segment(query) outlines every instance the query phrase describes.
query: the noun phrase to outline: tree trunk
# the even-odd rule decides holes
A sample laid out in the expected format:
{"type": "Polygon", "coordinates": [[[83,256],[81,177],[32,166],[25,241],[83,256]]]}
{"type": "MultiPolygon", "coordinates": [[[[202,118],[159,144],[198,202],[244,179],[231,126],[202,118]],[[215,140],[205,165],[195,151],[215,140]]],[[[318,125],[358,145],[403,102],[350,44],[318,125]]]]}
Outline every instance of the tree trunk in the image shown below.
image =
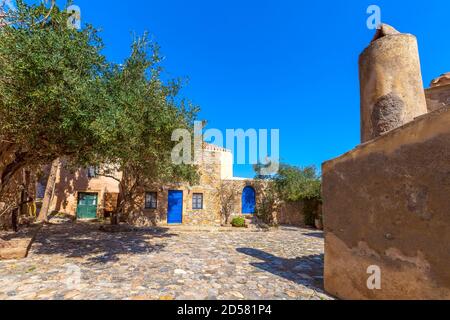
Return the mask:
{"type": "Polygon", "coordinates": [[[125,176],[123,176],[121,181],[119,185],[119,191],[117,207],[115,211],[111,217],[111,223],[112,225],[116,225],[120,224],[121,215],[123,214],[127,201],[128,195],[127,184],[125,181],[125,176]]]}
{"type": "Polygon", "coordinates": [[[137,178],[128,174],[124,171],[119,186],[119,192],[117,210],[113,214],[111,218],[111,224],[119,224],[123,215],[124,215],[128,204],[128,206],[133,204],[134,198],[136,194],[136,190],[139,185],[139,178],[137,178]]]}
{"type": "Polygon", "coordinates": [[[3,194],[7,188],[9,184],[17,172],[22,169],[28,164],[29,158],[29,154],[25,152],[21,152],[15,149],[13,144],[1,142],[0,145],[0,200],[4,194],[3,194]]]}
{"type": "Polygon", "coordinates": [[[54,195],[55,187],[58,171],[60,167],[61,163],[60,159],[59,158],[55,160],[54,160],[52,164],[47,184],[43,201],[42,207],[39,214],[38,221],[43,222],[47,222],[48,220],[48,215],[51,203],[54,195]]]}
{"type": "Polygon", "coordinates": [[[17,233],[19,230],[19,216],[18,218],[19,212],[19,208],[14,208],[12,211],[12,217],[11,215],[12,225],[13,231],[17,233]]]}

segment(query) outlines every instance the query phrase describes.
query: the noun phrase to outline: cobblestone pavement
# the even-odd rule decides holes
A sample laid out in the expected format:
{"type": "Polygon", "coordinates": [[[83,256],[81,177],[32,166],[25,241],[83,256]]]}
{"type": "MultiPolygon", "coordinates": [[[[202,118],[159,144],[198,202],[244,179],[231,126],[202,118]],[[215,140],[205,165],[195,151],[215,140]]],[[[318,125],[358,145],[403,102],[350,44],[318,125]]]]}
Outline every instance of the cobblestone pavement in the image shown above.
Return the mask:
{"type": "Polygon", "coordinates": [[[166,230],[116,233],[101,232],[98,225],[77,223],[47,226],[40,231],[27,259],[19,261],[0,261],[0,300],[7,299],[183,299],[331,299],[323,293],[323,236],[321,232],[303,229],[283,227],[275,231],[255,233],[245,232],[221,232],[197,233],[166,230]]]}

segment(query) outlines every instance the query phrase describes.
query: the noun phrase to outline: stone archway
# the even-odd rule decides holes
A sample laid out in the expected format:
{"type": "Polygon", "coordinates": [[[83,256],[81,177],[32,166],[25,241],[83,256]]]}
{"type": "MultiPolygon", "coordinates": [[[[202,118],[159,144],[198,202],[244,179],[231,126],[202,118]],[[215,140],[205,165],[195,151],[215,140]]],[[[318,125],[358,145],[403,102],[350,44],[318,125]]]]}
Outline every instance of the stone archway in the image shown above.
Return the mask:
{"type": "Polygon", "coordinates": [[[242,213],[245,214],[254,214],[256,211],[256,193],[255,189],[251,186],[247,186],[243,189],[242,196],[242,213]]]}

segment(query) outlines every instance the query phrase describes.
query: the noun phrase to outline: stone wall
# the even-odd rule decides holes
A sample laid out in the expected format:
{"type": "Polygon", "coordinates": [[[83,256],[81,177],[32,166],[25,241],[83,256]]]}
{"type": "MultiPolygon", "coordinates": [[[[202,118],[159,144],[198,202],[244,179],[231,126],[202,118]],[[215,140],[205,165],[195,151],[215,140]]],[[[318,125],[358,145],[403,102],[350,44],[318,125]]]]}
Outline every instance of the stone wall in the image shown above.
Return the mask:
{"type": "Polygon", "coordinates": [[[235,179],[233,180],[224,180],[224,184],[235,190],[233,202],[233,211],[231,215],[232,219],[234,217],[242,216],[242,193],[244,189],[248,186],[254,188],[256,195],[256,200],[257,206],[261,200],[264,195],[265,184],[261,181],[257,181],[250,179],[235,179]]]}
{"type": "MultiPolygon", "coordinates": [[[[147,184],[136,191],[133,201],[126,206],[124,215],[122,219],[135,226],[163,226],[167,224],[168,200],[169,190],[183,191],[183,225],[212,226],[220,226],[225,222],[222,210],[224,203],[220,193],[232,190],[231,205],[231,217],[242,215],[242,192],[247,185],[255,188],[258,203],[263,197],[266,183],[249,179],[233,178],[233,158],[231,152],[222,148],[206,144],[202,156],[202,161],[199,167],[199,180],[198,185],[192,186],[186,183],[171,183],[165,184],[156,182],[147,184]],[[145,196],[146,192],[156,192],[158,201],[157,209],[145,209],[145,196]],[[194,211],[192,199],[194,193],[203,193],[203,209],[194,211]]],[[[82,192],[91,193],[97,193],[99,202],[97,215],[101,217],[105,211],[112,211],[108,199],[117,197],[119,190],[119,183],[115,179],[100,176],[93,178],[88,178],[86,169],[80,169],[72,172],[63,166],[58,173],[55,190],[55,195],[51,205],[51,211],[76,216],[78,194],[82,192]]]]}
{"type": "MultiPolygon", "coordinates": [[[[195,187],[185,183],[162,184],[155,182],[137,190],[134,201],[125,208],[125,218],[129,223],[139,226],[167,225],[168,195],[170,190],[176,190],[183,191],[183,225],[207,225],[220,226],[222,222],[220,194],[222,184],[237,191],[233,201],[233,215],[241,214],[241,197],[243,188],[253,180],[234,179],[232,174],[233,158],[231,153],[227,150],[213,145],[205,144],[199,169],[199,183],[195,187]],[[158,196],[158,209],[145,209],[145,192],[156,192],[158,196]],[[203,209],[195,211],[192,207],[192,197],[194,193],[203,193],[203,209]]],[[[112,211],[110,199],[116,199],[119,192],[119,182],[111,178],[100,176],[89,178],[86,169],[78,169],[73,172],[62,165],[57,175],[54,198],[51,204],[50,211],[76,216],[78,197],[79,193],[98,193],[98,217],[102,217],[105,211],[112,211]]],[[[117,179],[122,175],[117,173],[117,179]]]]}
{"type": "MultiPolygon", "coordinates": [[[[137,196],[133,204],[126,209],[127,213],[127,221],[131,224],[138,226],[167,226],[168,198],[169,190],[177,190],[183,192],[183,225],[200,226],[220,226],[224,224],[225,220],[222,214],[222,201],[221,192],[228,192],[232,191],[231,197],[224,197],[231,200],[231,211],[229,223],[233,217],[242,216],[242,191],[247,186],[252,186],[256,192],[256,199],[257,203],[262,200],[264,187],[265,183],[263,183],[249,179],[219,180],[211,180],[207,184],[205,180],[200,179],[204,181],[197,186],[190,186],[187,184],[178,184],[166,185],[154,184],[138,191],[139,196],[137,196]],[[145,209],[145,192],[156,192],[158,201],[157,209],[145,209]],[[203,210],[194,210],[192,207],[192,197],[194,193],[203,193],[203,210]]],[[[210,179],[211,175],[203,178],[210,179]]]]}
{"type": "Polygon", "coordinates": [[[331,294],[344,299],[450,299],[450,274],[448,270],[450,259],[450,107],[445,107],[417,119],[374,140],[360,146],[342,157],[326,162],[323,166],[323,208],[325,227],[325,288],[331,294]],[[369,290],[367,286],[367,268],[372,265],[381,267],[381,290],[369,290]]]}
{"type": "Polygon", "coordinates": [[[289,225],[301,227],[306,227],[305,223],[305,219],[304,208],[305,206],[303,201],[299,201],[295,202],[291,202],[283,203],[277,215],[277,223],[280,225],[289,225]]]}
{"type": "Polygon", "coordinates": [[[439,109],[443,107],[448,106],[450,105],[450,85],[445,85],[443,86],[432,87],[430,88],[425,90],[426,97],[427,101],[428,110],[431,112],[439,109]]]}
{"type": "Polygon", "coordinates": [[[183,209],[182,214],[183,218],[182,225],[193,225],[202,226],[206,225],[215,226],[221,226],[221,221],[218,207],[217,194],[216,190],[203,186],[192,187],[185,184],[166,185],[162,186],[156,184],[153,186],[148,186],[145,190],[141,189],[138,193],[139,195],[136,199],[133,205],[126,209],[127,215],[127,222],[136,226],[167,226],[168,200],[169,190],[177,190],[183,192],[183,209]],[[157,209],[145,209],[145,192],[156,192],[158,202],[157,209]],[[192,209],[192,197],[194,193],[203,193],[203,209],[199,210],[192,209]]]}
{"type": "Polygon", "coordinates": [[[167,225],[168,197],[170,190],[183,191],[183,209],[182,213],[184,225],[207,225],[220,226],[221,222],[219,210],[219,205],[217,197],[217,187],[220,183],[222,176],[227,173],[223,168],[223,161],[228,159],[224,155],[227,151],[221,148],[208,145],[202,154],[202,161],[199,167],[199,182],[197,186],[191,186],[186,183],[164,184],[155,182],[137,191],[138,195],[133,203],[126,208],[127,220],[131,224],[139,226],[146,226],[167,225]],[[157,209],[145,209],[145,192],[157,192],[158,204],[157,209]],[[192,209],[192,197],[194,193],[199,193],[203,194],[203,209],[199,210],[192,209]]]}

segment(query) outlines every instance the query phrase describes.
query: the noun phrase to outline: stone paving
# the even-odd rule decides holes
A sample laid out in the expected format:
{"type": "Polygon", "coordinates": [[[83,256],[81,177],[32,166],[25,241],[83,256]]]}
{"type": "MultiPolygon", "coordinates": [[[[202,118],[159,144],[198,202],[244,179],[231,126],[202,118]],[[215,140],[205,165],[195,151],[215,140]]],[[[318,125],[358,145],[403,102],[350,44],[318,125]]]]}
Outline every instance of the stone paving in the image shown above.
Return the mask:
{"type": "Polygon", "coordinates": [[[82,299],[131,299],[136,300],[158,299],[162,300],[179,299],[197,300],[202,299],[241,299],[245,300],[274,299],[331,299],[323,293],[323,234],[317,231],[287,227],[268,232],[188,232],[166,229],[113,233],[101,232],[98,224],[68,223],[59,225],[45,226],[39,233],[28,257],[19,261],[0,261],[0,299],[82,299]]]}

